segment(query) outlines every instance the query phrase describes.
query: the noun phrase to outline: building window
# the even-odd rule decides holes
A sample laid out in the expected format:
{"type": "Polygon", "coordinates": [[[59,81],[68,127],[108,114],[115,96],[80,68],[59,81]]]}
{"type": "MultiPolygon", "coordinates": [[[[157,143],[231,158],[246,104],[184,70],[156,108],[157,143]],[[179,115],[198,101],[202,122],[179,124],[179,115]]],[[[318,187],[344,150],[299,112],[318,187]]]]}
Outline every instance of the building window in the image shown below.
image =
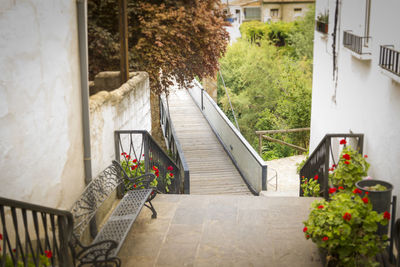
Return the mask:
{"type": "Polygon", "coordinates": [[[261,9],[258,7],[254,8],[244,8],[244,15],[246,20],[260,20],[261,18],[261,9]]]}
{"type": "Polygon", "coordinates": [[[297,13],[301,13],[302,9],[303,8],[294,8],[294,11],[297,15],[297,13]]]}
{"type": "Polygon", "coordinates": [[[271,17],[278,17],[279,15],[279,9],[271,9],[270,12],[271,17]]]}

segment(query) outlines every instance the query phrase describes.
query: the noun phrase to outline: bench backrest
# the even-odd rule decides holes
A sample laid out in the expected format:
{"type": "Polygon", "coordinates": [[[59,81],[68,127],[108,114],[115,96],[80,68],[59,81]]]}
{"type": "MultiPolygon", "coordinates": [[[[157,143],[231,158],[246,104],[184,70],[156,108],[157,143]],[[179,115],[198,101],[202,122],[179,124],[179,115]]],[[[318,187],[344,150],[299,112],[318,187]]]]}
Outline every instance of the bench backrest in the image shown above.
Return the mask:
{"type": "Polygon", "coordinates": [[[121,166],[114,160],[113,163],[109,166],[90,182],[84,190],[79,199],[74,204],[71,210],[73,215],[74,225],[73,231],[74,237],[80,240],[83,233],[88,226],[91,220],[96,214],[97,210],[105,200],[107,200],[110,196],[123,181],[124,172],[121,166]]]}

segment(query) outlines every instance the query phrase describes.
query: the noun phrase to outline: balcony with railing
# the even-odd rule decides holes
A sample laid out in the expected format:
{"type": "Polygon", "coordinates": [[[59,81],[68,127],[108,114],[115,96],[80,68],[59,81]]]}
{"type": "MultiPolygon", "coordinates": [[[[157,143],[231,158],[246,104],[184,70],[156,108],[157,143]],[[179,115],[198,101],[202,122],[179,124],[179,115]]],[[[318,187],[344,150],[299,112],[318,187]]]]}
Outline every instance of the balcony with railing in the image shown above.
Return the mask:
{"type": "Polygon", "coordinates": [[[394,80],[400,83],[400,51],[393,50],[393,46],[387,45],[381,45],[380,48],[379,66],[384,70],[383,73],[390,77],[394,80]]]}
{"type": "Polygon", "coordinates": [[[369,47],[369,45],[371,37],[365,36],[359,36],[355,34],[350,31],[344,31],[343,38],[343,46],[350,50],[353,56],[361,60],[371,60],[372,56],[371,51],[369,47]]]}

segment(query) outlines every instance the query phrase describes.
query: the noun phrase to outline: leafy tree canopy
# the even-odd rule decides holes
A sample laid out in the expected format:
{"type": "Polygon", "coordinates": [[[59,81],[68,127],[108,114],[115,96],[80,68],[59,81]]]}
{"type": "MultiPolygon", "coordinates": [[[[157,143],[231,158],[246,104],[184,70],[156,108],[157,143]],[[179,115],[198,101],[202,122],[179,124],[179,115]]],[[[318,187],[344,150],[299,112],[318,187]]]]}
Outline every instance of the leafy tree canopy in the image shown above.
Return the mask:
{"type": "MultiPolygon", "coordinates": [[[[238,41],[228,48],[226,55],[220,61],[221,69],[239,124],[241,132],[254,148],[258,149],[258,138],[255,133],[256,130],[266,130],[285,129],[309,127],[310,123],[312,76],[312,56],[314,23],[313,8],[305,18],[292,23],[279,22],[270,24],[258,22],[243,23],[241,27],[242,39],[238,41]]],[[[263,156],[265,160],[289,156],[297,153],[293,149],[276,143],[264,142],[263,151],[263,156]]],[[[273,137],[308,148],[309,133],[304,132],[281,135],[277,135],[273,137]]],[[[228,116],[233,120],[230,106],[220,79],[218,85],[219,104],[228,116]]]]}
{"type": "MultiPolygon", "coordinates": [[[[226,24],[223,19],[223,14],[219,0],[150,0],[146,1],[134,0],[128,0],[128,9],[130,68],[143,70],[149,73],[152,91],[158,93],[166,90],[173,80],[184,86],[196,77],[201,78],[214,75],[219,67],[218,60],[224,54],[229,37],[227,32],[224,28],[226,24]]],[[[119,69],[119,62],[118,5],[115,0],[88,0],[89,66],[91,79],[100,70],[119,69]]]]}

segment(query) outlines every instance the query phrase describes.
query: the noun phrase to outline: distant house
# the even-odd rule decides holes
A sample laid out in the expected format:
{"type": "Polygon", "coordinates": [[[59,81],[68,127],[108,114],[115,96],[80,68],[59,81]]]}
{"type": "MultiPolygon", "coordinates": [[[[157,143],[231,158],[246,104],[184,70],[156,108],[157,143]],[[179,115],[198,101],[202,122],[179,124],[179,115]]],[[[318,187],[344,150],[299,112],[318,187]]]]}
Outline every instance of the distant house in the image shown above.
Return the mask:
{"type": "Polygon", "coordinates": [[[316,0],[233,0],[235,1],[228,0],[224,0],[223,3],[224,8],[230,22],[240,24],[245,21],[249,21],[256,20],[264,22],[270,22],[283,21],[288,22],[293,21],[299,17],[304,16],[310,5],[314,4],[316,0]]]}

